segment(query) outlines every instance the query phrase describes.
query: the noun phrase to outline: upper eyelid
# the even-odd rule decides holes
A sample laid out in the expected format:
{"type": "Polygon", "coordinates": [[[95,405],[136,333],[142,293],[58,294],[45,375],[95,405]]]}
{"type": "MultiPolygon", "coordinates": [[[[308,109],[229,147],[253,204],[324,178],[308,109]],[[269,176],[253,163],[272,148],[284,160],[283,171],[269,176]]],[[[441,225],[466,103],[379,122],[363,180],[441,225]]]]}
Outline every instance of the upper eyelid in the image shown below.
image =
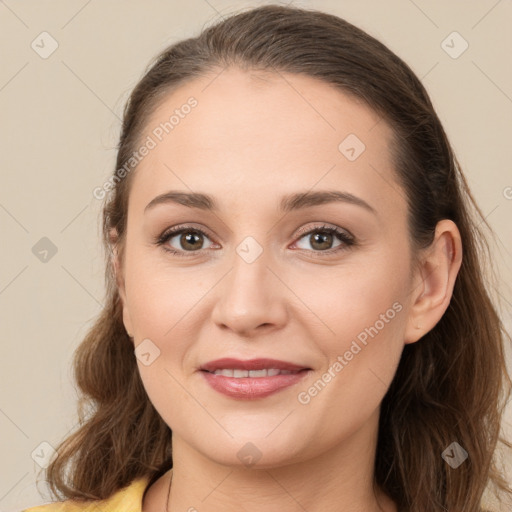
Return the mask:
{"type": "Polygon", "coordinates": [[[301,237],[315,231],[321,231],[322,229],[326,230],[330,229],[338,231],[345,234],[351,238],[355,238],[351,232],[345,228],[330,223],[318,221],[323,224],[320,226],[315,226],[304,229],[300,228],[296,235],[301,237]]]}
{"type": "Polygon", "coordinates": [[[165,229],[160,236],[161,237],[168,235],[174,236],[178,234],[182,231],[187,231],[185,230],[194,231],[198,231],[203,233],[209,236],[209,230],[203,227],[199,227],[192,224],[179,224],[165,229]]]}

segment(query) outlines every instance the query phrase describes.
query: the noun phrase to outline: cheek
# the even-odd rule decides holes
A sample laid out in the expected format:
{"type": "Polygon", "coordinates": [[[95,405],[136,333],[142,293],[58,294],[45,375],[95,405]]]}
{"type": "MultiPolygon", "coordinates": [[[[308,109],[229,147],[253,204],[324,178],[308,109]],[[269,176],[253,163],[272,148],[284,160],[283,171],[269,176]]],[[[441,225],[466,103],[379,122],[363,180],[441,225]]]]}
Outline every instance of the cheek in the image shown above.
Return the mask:
{"type": "MultiPolygon", "coordinates": [[[[302,325],[317,348],[323,353],[325,362],[319,382],[310,389],[303,389],[305,393],[303,403],[314,400],[319,403],[332,400],[335,405],[331,413],[338,415],[347,410],[360,410],[363,415],[377,406],[394,376],[403,348],[403,335],[406,324],[407,310],[408,262],[384,251],[378,257],[369,255],[366,265],[362,259],[354,260],[354,264],[335,269],[330,268],[300,281],[301,285],[294,289],[298,296],[307,297],[305,301],[314,315],[309,312],[302,316],[302,325]],[[361,397],[370,400],[362,406],[361,397]]],[[[317,412],[322,415],[325,411],[319,408],[317,412]]]]}
{"type": "Polygon", "coordinates": [[[201,298],[208,291],[208,280],[200,277],[192,269],[166,264],[165,258],[154,259],[142,254],[138,256],[134,253],[131,264],[126,265],[126,280],[127,302],[128,307],[135,331],[139,336],[160,339],[172,336],[173,330],[181,328],[183,323],[190,322],[190,315],[194,315],[201,298]]]}
{"type": "MultiPolygon", "coordinates": [[[[400,301],[393,301],[394,295],[388,291],[386,295],[372,294],[366,297],[362,294],[350,301],[339,303],[337,307],[330,306],[332,310],[324,309],[325,320],[336,333],[319,336],[314,329],[310,331],[316,349],[323,352],[325,363],[306,384],[297,389],[296,401],[299,405],[301,414],[311,418],[316,434],[328,444],[351,434],[367,423],[382,401],[394,377],[403,348],[403,332],[405,308],[400,301]]],[[[369,287],[368,291],[379,292],[375,288],[369,287]]]]}
{"type": "Polygon", "coordinates": [[[288,274],[288,282],[293,282],[293,291],[303,301],[310,311],[302,319],[310,319],[320,325],[323,338],[331,339],[334,347],[341,350],[346,341],[358,337],[363,342],[368,329],[375,325],[380,334],[392,333],[391,324],[395,330],[400,326],[405,308],[405,291],[408,286],[408,267],[405,261],[400,261],[385,251],[378,255],[367,255],[363,258],[352,258],[344,264],[337,267],[322,267],[308,273],[304,272],[300,277],[288,274]]]}

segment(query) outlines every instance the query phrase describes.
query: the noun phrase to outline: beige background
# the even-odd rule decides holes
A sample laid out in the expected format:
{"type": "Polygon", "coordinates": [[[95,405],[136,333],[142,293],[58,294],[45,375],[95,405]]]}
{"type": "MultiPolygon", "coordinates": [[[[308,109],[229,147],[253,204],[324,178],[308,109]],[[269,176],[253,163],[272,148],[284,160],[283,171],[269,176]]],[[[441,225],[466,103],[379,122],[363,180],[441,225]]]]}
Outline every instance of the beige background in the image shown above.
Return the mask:
{"type": "MultiPolygon", "coordinates": [[[[174,41],[197,33],[222,14],[268,2],[211,0],[165,1],[10,1],[0,2],[2,65],[0,70],[1,146],[0,224],[3,250],[0,278],[1,359],[0,434],[2,460],[0,470],[0,511],[14,511],[49,500],[44,483],[39,483],[40,497],[35,484],[39,468],[32,456],[48,454],[48,444],[55,446],[75,423],[75,392],[71,380],[71,355],[100,309],[103,298],[103,262],[99,239],[100,202],[93,198],[92,190],[103,183],[113,169],[121,113],[126,97],[155,53],[174,41]],[[44,60],[30,45],[45,30],[59,43],[56,51],[44,60]],[[48,237],[58,250],[45,264],[31,250],[42,237],[48,237]]],[[[451,1],[326,1],[292,2],[340,15],[384,42],[413,68],[428,89],[483,212],[499,237],[496,258],[503,285],[511,282],[512,234],[510,228],[512,204],[512,132],[512,30],[512,4],[511,0],[451,1]],[[441,47],[442,41],[455,30],[470,44],[461,56],[453,60],[441,47]]],[[[501,290],[504,301],[503,317],[510,331],[511,289],[504,286],[501,290]]],[[[510,406],[503,426],[512,438],[512,410],[510,406]]],[[[52,48],[46,38],[45,49],[52,48]]]]}

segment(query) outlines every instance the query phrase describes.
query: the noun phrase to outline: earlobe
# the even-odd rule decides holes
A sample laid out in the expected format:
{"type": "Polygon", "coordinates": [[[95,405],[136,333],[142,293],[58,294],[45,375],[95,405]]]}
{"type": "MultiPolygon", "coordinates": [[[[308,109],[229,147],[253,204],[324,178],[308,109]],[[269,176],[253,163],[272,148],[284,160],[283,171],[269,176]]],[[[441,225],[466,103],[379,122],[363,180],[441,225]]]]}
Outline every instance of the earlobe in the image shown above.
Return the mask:
{"type": "Polygon", "coordinates": [[[434,239],[430,247],[426,249],[422,256],[416,284],[412,292],[413,299],[404,339],[405,343],[414,343],[433,328],[440,320],[448,307],[451,300],[455,283],[462,261],[462,245],[459,231],[454,221],[444,219],[437,224],[434,239]]]}

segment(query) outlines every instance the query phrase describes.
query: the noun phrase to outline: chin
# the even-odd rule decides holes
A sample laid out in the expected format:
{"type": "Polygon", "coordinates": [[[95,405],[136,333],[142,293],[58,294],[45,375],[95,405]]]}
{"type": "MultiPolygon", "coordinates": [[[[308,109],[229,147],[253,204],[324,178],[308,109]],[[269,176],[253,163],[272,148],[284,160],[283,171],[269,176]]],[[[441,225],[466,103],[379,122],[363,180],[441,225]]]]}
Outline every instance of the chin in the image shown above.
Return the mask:
{"type": "Polygon", "coordinates": [[[294,462],[298,462],[302,459],[307,459],[307,456],[298,449],[297,442],[289,432],[283,432],[271,440],[271,436],[267,437],[267,428],[264,435],[253,436],[235,432],[230,433],[235,437],[226,439],[227,433],[224,439],[209,439],[205,445],[196,445],[196,449],[213,462],[230,467],[253,469],[265,469],[283,466],[294,462]]]}

